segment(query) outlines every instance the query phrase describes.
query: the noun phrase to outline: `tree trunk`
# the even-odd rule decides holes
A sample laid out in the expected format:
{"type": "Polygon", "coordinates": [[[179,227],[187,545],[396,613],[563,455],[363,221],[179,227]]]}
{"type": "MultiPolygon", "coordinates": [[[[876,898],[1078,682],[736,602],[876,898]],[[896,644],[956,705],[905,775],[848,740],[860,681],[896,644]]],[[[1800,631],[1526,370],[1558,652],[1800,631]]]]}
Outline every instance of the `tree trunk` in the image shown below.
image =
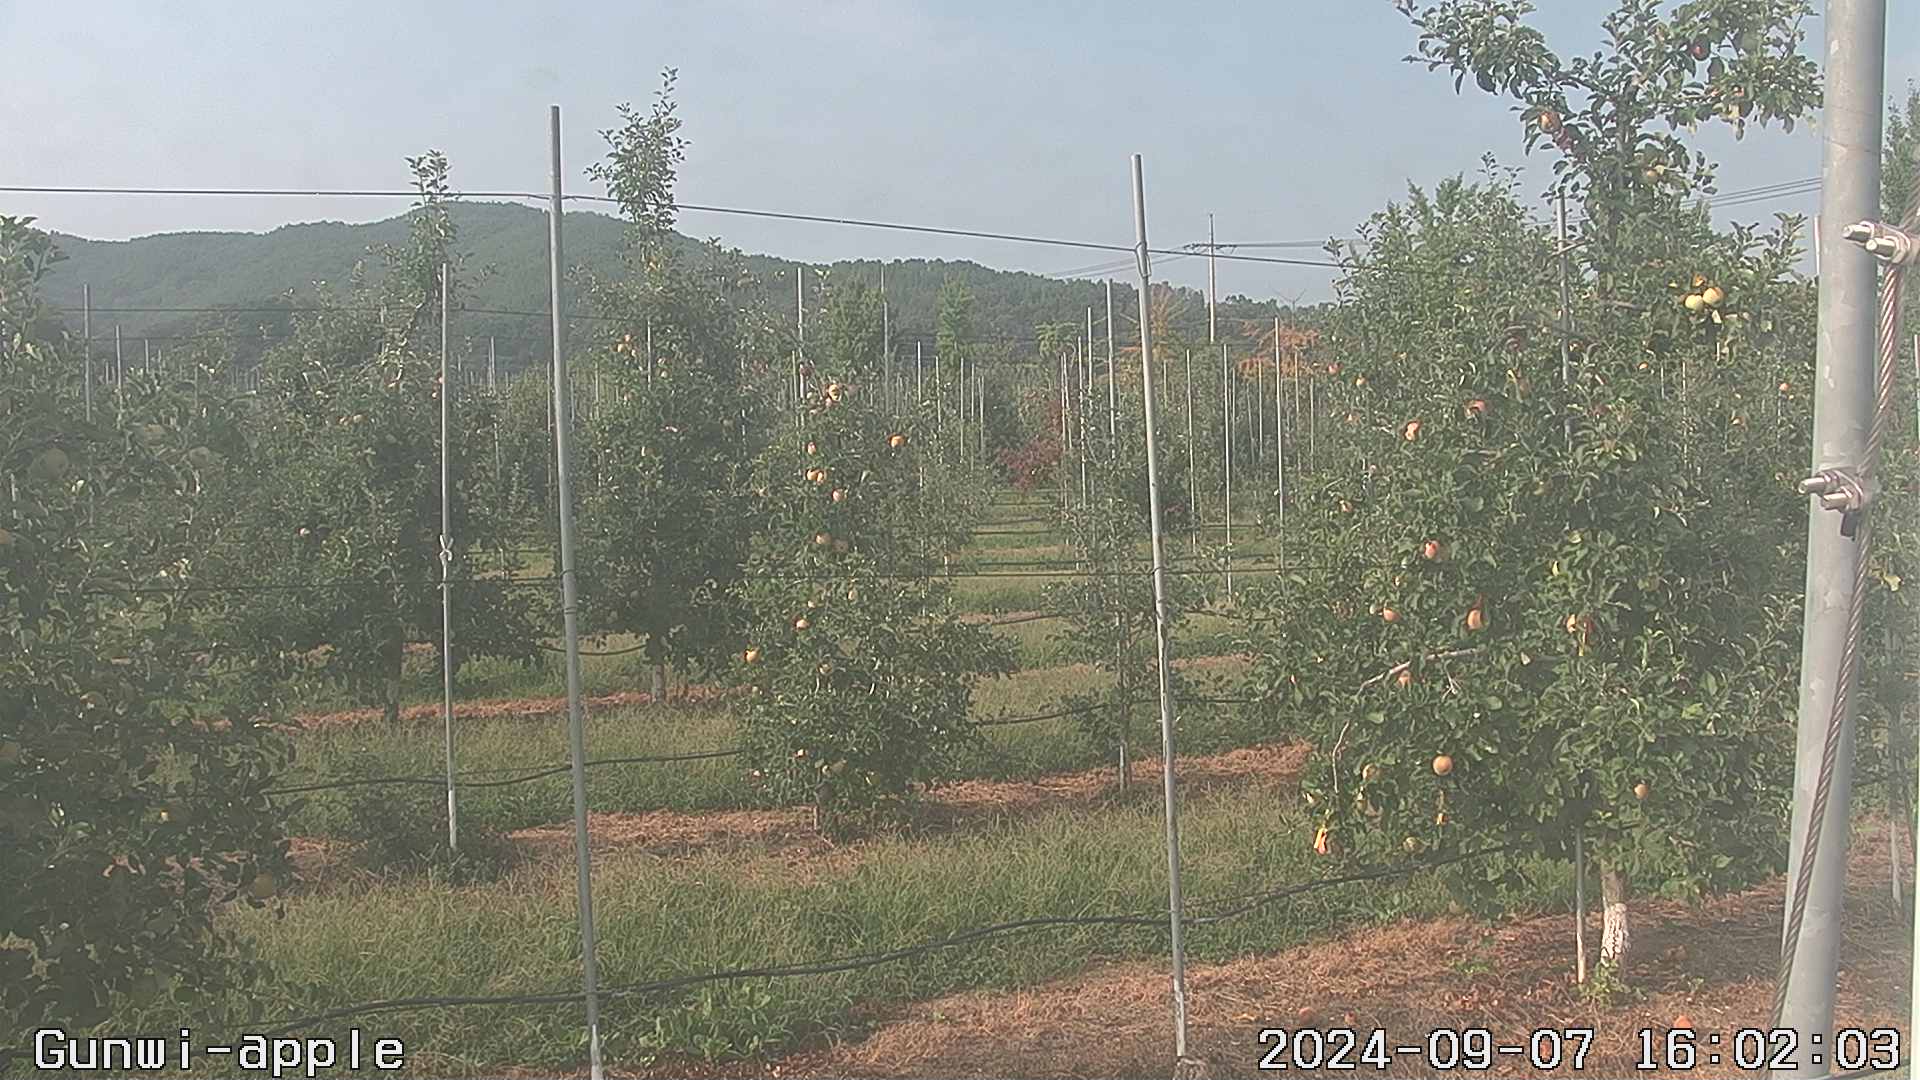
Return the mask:
{"type": "Polygon", "coordinates": [[[650,700],[655,703],[663,702],[666,690],[666,663],[664,642],[658,633],[649,633],[646,650],[646,655],[651,664],[651,689],[650,700]]]}
{"type": "Polygon", "coordinates": [[[403,680],[404,642],[398,635],[382,645],[388,672],[385,686],[384,719],[389,726],[397,725],[399,721],[400,702],[403,680]]]}
{"type": "Polygon", "coordinates": [[[1627,903],[1628,886],[1624,874],[1614,868],[1602,865],[1600,869],[1600,877],[1603,911],[1603,921],[1600,948],[1600,964],[1604,967],[1611,967],[1617,972],[1623,968],[1628,954],[1630,942],[1627,903]]]}

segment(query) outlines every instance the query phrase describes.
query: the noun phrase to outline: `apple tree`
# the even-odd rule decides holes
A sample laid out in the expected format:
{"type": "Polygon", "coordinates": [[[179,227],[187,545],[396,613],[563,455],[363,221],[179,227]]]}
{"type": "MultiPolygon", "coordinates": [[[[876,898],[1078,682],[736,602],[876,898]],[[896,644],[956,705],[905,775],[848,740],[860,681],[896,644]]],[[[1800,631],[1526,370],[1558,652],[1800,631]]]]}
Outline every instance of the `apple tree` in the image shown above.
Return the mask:
{"type": "Polygon", "coordinates": [[[938,557],[918,533],[925,497],[919,430],[894,426],[858,391],[880,355],[866,348],[865,314],[871,314],[877,341],[877,308],[858,285],[835,289],[827,322],[841,327],[837,347],[815,361],[820,371],[799,428],[781,435],[755,460],[751,482],[756,529],[737,594],[745,616],[739,661],[752,690],[742,720],[754,780],[775,800],[811,802],[822,830],[839,834],[897,818],[916,790],[945,776],[952,755],[975,736],[968,714],[973,688],[980,678],[1012,671],[1011,650],[984,627],[960,622],[934,572],[938,557]]]}
{"type": "Polygon", "coordinates": [[[742,308],[755,290],[739,256],[711,243],[684,257],[673,232],[672,187],[684,148],[671,94],[675,74],[668,70],[652,108],[646,114],[622,105],[623,126],[605,133],[609,154],[590,173],[605,182],[629,223],[618,277],[589,276],[587,297],[609,330],[591,363],[603,382],[602,401],[582,423],[583,465],[580,483],[582,558],[591,570],[583,583],[582,604],[589,626],[600,632],[625,632],[643,637],[656,696],[664,692],[667,661],[711,660],[730,636],[725,600],[746,555],[739,479],[750,453],[746,445],[742,308]]]}
{"type": "Polygon", "coordinates": [[[1582,837],[1599,868],[1604,915],[1601,966],[1616,975],[1627,958],[1629,881],[1706,889],[1737,886],[1777,867],[1792,751],[1800,502],[1790,490],[1805,442],[1775,435],[1805,418],[1804,401],[1774,389],[1806,362],[1781,345],[1808,309],[1791,234],[1719,233],[1660,179],[1643,179],[1640,237],[1663,236],[1663,247],[1626,256],[1596,235],[1580,259],[1564,381],[1557,299],[1540,270],[1554,265],[1553,239],[1513,196],[1513,179],[1494,173],[1477,185],[1454,179],[1373,216],[1344,262],[1340,306],[1328,323],[1330,452],[1290,521],[1325,573],[1295,573],[1265,598],[1280,629],[1257,675],[1266,698],[1319,746],[1304,791],[1319,813],[1318,851],[1450,853],[1498,843],[1564,858],[1582,837]],[[1718,286],[1713,303],[1684,301],[1718,286]]]}
{"type": "MultiPolygon", "coordinates": [[[[358,270],[342,295],[325,288],[295,320],[290,338],[267,352],[258,413],[250,425],[249,496],[231,511],[220,538],[243,553],[232,571],[261,588],[237,597],[223,615],[234,636],[255,643],[257,669],[283,681],[309,675],[330,678],[383,703],[389,723],[398,719],[405,644],[440,639],[441,524],[438,323],[441,266],[453,265],[453,295],[459,295],[454,227],[446,208],[447,172],[444,158],[431,154],[411,161],[421,198],[406,245],[385,252],[386,275],[377,283],[358,270]]],[[[502,547],[506,523],[485,510],[493,444],[472,426],[476,415],[455,405],[449,453],[452,464],[452,560],[459,662],[485,654],[532,662],[539,633],[527,591],[481,569],[480,554],[502,547]]]]}
{"type": "Polygon", "coordinates": [[[219,907],[237,899],[256,904],[273,895],[287,871],[279,818],[263,793],[287,761],[287,749],[247,705],[215,709],[211,673],[233,657],[232,641],[203,633],[199,617],[220,602],[202,558],[207,540],[194,527],[221,495],[200,483],[223,459],[187,423],[193,413],[208,427],[236,431],[239,417],[221,395],[146,383],[117,406],[86,417],[80,391],[81,355],[70,342],[33,331],[41,313],[36,284],[57,255],[50,239],[26,219],[0,217],[0,1027],[23,1034],[41,1024],[86,1027],[103,1019],[122,995],[143,1002],[168,993],[183,1001],[222,993],[251,979],[252,963],[240,942],[215,922],[219,907]]]}

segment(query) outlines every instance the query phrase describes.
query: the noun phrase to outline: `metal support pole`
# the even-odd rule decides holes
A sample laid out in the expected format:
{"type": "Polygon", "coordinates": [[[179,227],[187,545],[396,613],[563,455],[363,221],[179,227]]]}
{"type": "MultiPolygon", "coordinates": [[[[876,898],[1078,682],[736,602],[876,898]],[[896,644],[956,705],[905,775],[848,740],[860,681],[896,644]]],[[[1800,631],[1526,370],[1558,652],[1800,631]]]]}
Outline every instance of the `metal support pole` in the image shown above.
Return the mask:
{"type": "Polygon", "coordinates": [[[458,852],[454,732],[453,604],[451,574],[454,557],[451,518],[451,446],[450,441],[452,382],[449,376],[449,267],[443,262],[440,285],[441,318],[440,409],[440,473],[441,517],[440,554],[443,627],[442,654],[443,678],[443,711],[448,843],[450,852],[458,852]]]}
{"type": "Polygon", "coordinates": [[[1583,986],[1588,980],[1586,935],[1586,921],[1585,882],[1584,831],[1577,829],[1575,839],[1574,865],[1575,885],[1575,917],[1576,979],[1583,986]]]}
{"type": "Polygon", "coordinates": [[[1068,365],[1066,354],[1062,351],[1056,356],[1055,375],[1057,379],[1056,398],[1060,414],[1060,458],[1057,466],[1060,484],[1062,515],[1066,514],[1070,505],[1070,498],[1066,464],[1066,454],[1071,448],[1069,433],[1069,398],[1067,369],[1068,365]]]}
{"type": "Polygon", "coordinates": [[[956,378],[955,395],[958,452],[957,459],[963,468],[967,460],[967,441],[966,436],[967,416],[970,411],[968,403],[969,391],[968,375],[964,352],[960,350],[960,346],[956,342],[956,350],[960,352],[956,359],[956,378]]]}
{"type": "Polygon", "coordinates": [[[1216,277],[1217,247],[1215,234],[1214,215],[1209,212],[1208,273],[1208,291],[1207,295],[1209,328],[1208,341],[1210,345],[1217,343],[1217,291],[1216,277]]]}
{"type": "Polygon", "coordinates": [[[1175,723],[1171,682],[1171,651],[1161,504],[1159,488],[1149,299],[1150,273],[1141,156],[1131,157],[1137,244],[1137,258],[1140,280],[1141,348],[1145,436],[1148,472],[1158,665],[1158,683],[1161,724],[1172,965],[1172,993],[1177,1063],[1184,1063],[1187,1055],[1187,1008],[1180,853],[1175,774],[1175,723]]]}
{"type": "Polygon", "coordinates": [[[1108,380],[1109,430],[1110,439],[1116,443],[1115,448],[1111,451],[1117,459],[1117,383],[1115,368],[1113,293],[1112,280],[1108,279],[1105,284],[1107,341],[1106,355],[1108,380]]]}
{"type": "Polygon", "coordinates": [[[879,281],[883,320],[882,346],[883,350],[883,391],[882,398],[884,407],[890,411],[893,407],[893,359],[891,347],[890,324],[890,310],[887,302],[885,265],[882,261],[879,270],[879,281]]]}
{"type": "Polygon", "coordinates": [[[86,421],[91,422],[93,411],[93,381],[92,362],[91,301],[89,284],[83,284],[83,330],[84,344],[83,377],[84,413],[86,421]]]}
{"type": "MultiPolygon", "coordinates": [[[[1081,390],[1078,406],[1071,411],[1078,430],[1076,441],[1079,461],[1081,506],[1085,508],[1089,501],[1089,475],[1085,441],[1086,435],[1084,416],[1087,405],[1087,395],[1081,385],[1084,371],[1088,369],[1085,359],[1086,350],[1076,345],[1076,364],[1079,368],[1074,377],[1074,388],[1081,390]]],[[[1089,307],[1089,322],[1091,312],[1089,307]]]]}
{"type": "Polygon", "coordinates": [[[1227,346],[1221,345],[1221,361],[1223,410],[1222,429],[1224,459],[1223,514],[1225,557],[1225,597],[1228,604],[1232,603],[1232,544],[1231,511],[1233,450],[1232,438],[1233,424],[1233,381],[1227,346]]]}
{"type": "Polygon", "coordinates": [[[1249,397],[1248,413],[1252,436],[1250,440],[1251,464],[1256,467],[1265,459],[1265,411],[1260,407],[1263,400],[1265,385],[1264,367],[1256,366],[1254,394],[1249,397]]]}
{"type": "MultiPolygon", "coordinates": [[[[1813,469],[1873,467],[1863,460],[1873,408],[1878,274],[1874,260],[1845,238],[1848,224],[1880,220],[1886,0],[1829,0],[1826,9],[1826,94],[1820,218],[1823,223],[1821,263],[1819,286],[1813,443],[1813,469]]],[[[1807,574],[1789,870],[1799,874],[1808,843],[1811,814],[1823,771],[1831,786],[1798,935],[1787,974],[1778,1022],[1800,1032],[1795,1060],[1810,1077],[1825,1077],[1829,1069],[1798,1062],[1814,1036],[1832,1044],[1834,997],[1841,934],[1854,752],[1854,708],[1842,715],[1831,757],[1826,749],[1836,696],[1852,692],[1836,680],[1848,642],[1863,532],[1842,533],[1843,516],[1809,498],[1807,574]]]]}
{"type": "Polygon", "coordinates": [[[563,211],[560,109],[556,104],[550,108],[552,183],[550,210],[550,294],[552,322],[555,456],[568,699],[569,730],[579,913],[581,932],[584,989],[591,1080],[604,1080],[599,1025],[597,938],[593,917],[587,809],[581,659],[579,644],[577,579],[574,555],[574,527],[570,469],[571,446],[567,364],[562,297],[564,267],[562,236],[563,211]]]}
{"type": "Polygon", "coordinates": [[[915,368],[916,386],[915,403],[916,413],[925,400],[924,391],[924,377],[923,342],[916,342],[916,364],[915,368]]]}
{"type": "Polygon", "coordinates": [[[1285,512],[1286,506],[1285,475],[1284,402],[1281,345],[1281,320],[1276,316],[1274,323],[1274,364],[1275,368],[1274,391],[1274,437],[1276,468],[1276,481],[1277,531],[1279,542],[1279,562],[1285,565],[1285,512]]]}
{"type": "Polygon", "coordinates": [[[114,334],[114,381],[117,394],[124,394],[124,360],[122,334],[122,327],[116,323],[114,334]]]}
{"type": "Polygon", "coordinates": [[[1191,358],[1191,350],[1183,350],[1186,398],[1185,413],[1187,432],[1187,448],[1191,529],[1190,534],[1190,550],[1198,551],[1201,522],[1198,506],[1197,483],[1197,447],[1195,426],[1191,358]]]}
{"type": "MultiPolygon", "coordinates": [[[[1569,385],[1571,374],[1571,298],[1567,204],[1565,184],[1558,187],[1556,206],[1556,225],[1558,249],[1560,323],[1558,330],[1561,369],[1560,377],[1563,390],[1569,385]]],[[[1563,435],[1571,448],[1571,417],[1563,421],[1563,435]]]]}
{"type": "MultiPolygon", "coordinates": [[[[1094,331],[1093,308],[1090,304],[1086,310],[1086,323],[1085,346],[1082,352],[1082,382],[1084,397],[1080,418],[1082,429],[1081,437],[1082,447],[1082,470],[1085,475],[1087,467],[1086,460],[1087,456],[1086,445],[1091,432],[1091,412],[1093,408],[1094,370],[1094,331]]],[[[1084,499],[1090,499],[1092,489],[1088,480],[1083,480],[1084,499]]]]}

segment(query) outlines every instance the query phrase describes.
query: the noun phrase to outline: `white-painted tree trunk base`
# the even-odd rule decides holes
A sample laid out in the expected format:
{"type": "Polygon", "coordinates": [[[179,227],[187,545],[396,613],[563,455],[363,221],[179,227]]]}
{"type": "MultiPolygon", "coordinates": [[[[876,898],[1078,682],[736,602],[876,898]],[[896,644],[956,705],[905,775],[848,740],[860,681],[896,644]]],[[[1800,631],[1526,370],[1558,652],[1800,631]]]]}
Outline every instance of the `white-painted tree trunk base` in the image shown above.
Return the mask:
{"type": "Polygon", "coordinates": [[[1602,867],[1601,874],[1603,917],[1600,947],[1600,963],[1618,970],[1624,965],[1630,945],[1630,936],[1627,903],[1627,886],[1624,876],[1614,869],[1602,867]]]}

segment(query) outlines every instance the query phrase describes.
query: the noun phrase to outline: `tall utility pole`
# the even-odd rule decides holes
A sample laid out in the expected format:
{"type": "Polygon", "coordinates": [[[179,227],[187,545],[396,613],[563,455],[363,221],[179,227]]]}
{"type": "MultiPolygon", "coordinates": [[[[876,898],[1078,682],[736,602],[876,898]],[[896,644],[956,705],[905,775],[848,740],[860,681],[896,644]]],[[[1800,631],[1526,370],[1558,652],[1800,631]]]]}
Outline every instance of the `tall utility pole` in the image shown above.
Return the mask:
{"type": "Polygon", "coordinates": [[[448,838],[450,851],[458,852],[458,843],[453,714],[453,606],[451,574],[454,555],[451,528],[451,490],[450,439],[452,382],[449,376],[449,266],[443,262],[440,278],[441,325],[440,404],[440,494],[442,525],[440,537],[440,550],[443,633],[441,653],[443,672],[443,714],[448,838]]]}
{"type": "MultiPolygon", "coordinates": [[[[1839,680],[1843,652],[1858,648],[1854,603],[1861,588],[1862,539],[1854,514],[1827,510],[1828,500],[1846,501],[1837,491],[1809,502],[1807,574],[1789,871],[1793,875],[1782,951],[1791,959],[1776,1007],[1778,1025],[1798,1030],[1801,1053],[1815,1036],[1831,1045],[1850,815],[1855,716],[1852,679],[1839,680]],[[1830,796],[1816,834],[1810,830],[1822,786],[1830,796]]],[[[1812,462],[1815,478],[1801,485],[1810,494],[1821,494],[1820,474],[1827,470],[1858,476],[1874,464],[1864,460],[1873,408],[1878,273],[1873,259],[1848,242],[1844,232],[1853,223],[1879,221],[1886,22],[1886,0],[1829,0],[1825,11],[1826,49],[1819,290],[1812,462]]],[[[1829,1071],[1815,1065],[1805,1074],[1823,1078],[1829,1071]]]]}
{"type": "Polygon", "coordinates": [[[122,347],[122,327],[116,323],[114,334],[115,357],[114,362],[114,380],[117,394],[123,392],[124,374],[124,357],[122,347]]]}
{"type": "Polygon", "coordinates": [[[1183,1065],[1187,1056],[1187,1011],[1180,851],[1174,763],[1175,759],[1174,718],[1170,671],[1171,651],[1166,583],[1167,567],[1164,545],[1155,430],[1156,423],[1149,305],[1150,263],[1146,226],[1141,156],[1131,157],[1140,288],[1140,335],[1143,381],[1144,421],[1149,485],[1161,729],[1172,965],[1172,989],[1176,1061],[1183,1065]]]}
{"type": "Polygon", "coordinates": [[[552,325],[555,456],[562,588],[579,919],[581,932],[584,992],[591,1080],[604,1080],[599,1023],[597,940],[592,907],[586,787],[581,658],[579,645],[577,580],[574,553],[574,523],[570,472],[571,420],[562,294],[564,268],[562,236],[563,208],[560,109],[556,104],[550,108],[551,176],[550,227],[550,296],[552,325]]]}

